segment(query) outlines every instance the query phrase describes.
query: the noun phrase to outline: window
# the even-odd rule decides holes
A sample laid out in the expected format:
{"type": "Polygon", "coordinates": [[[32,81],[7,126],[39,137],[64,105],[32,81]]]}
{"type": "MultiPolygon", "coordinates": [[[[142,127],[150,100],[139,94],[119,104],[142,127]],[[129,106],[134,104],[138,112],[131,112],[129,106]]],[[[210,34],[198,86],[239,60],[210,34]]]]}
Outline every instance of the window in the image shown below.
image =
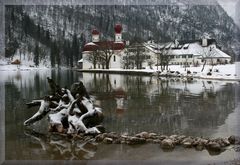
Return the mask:
{"type": "Polygon", "coordinates": [[[113,61],[115,62],[116,60],[116,56],[114,54],[113,58],[114,57],[113,61]]]}

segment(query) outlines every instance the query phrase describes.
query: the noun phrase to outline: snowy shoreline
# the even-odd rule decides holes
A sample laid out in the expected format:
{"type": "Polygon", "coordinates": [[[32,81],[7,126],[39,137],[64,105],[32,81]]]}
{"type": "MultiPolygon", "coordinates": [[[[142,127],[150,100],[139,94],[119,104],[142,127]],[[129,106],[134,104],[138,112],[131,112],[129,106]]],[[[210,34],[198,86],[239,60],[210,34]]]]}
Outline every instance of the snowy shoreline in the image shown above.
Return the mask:
{"type": "MultiPolygon", "coordinates": [[[[237,62],[233,64],[221,65],[217,65],[213,67],[209,65],[206,65],[203,72],[201,72],[202,66],[194,67],[185,67],[178,65],[169,65],[168,72],[166,69],[162,72],[160,72],[160,67],[158,67],[158,69],[155,65],[153,68],[139,69],[81,69],[73,68],[74,71],[83,72],[100,73],[121,74],[125,74],[146,75],[154,75],[156,76],[170,78],[170,77],[185,78],[192,78],[201,79],[214,80],[235,81],[240,81],[240,62],[237,62]],[[211,69],[211,75],[207,75],[210,71],[211,69]],[[190,70],[190,74],[188,73],[190,70]]],[[[6,71],[4,72],[14,71],[18,71],[45,70],[58,69],[44,66],[36,67],[32,67],[24,65],[1,64],[0,64],[0,71],[6,71]]],[[[71,69],[69,68],[61,67],[60,69],[71,69]]]]}
{"type": "Polygon", "coordinates": [[[83,72],[96,72],[98,73],[127,74],[150,75],[153,75],[161,77],[167,77],[192,78],[202,79],[217,80],[239,81],[240,81],[240,63],[236,63],[234,64],[222,65],[218,65],[213,67],[209,65],[206,65],[204,70],[205,71],[201,72],[202,66],[196,67],[188,67],[186,68],[179,65],[170,65],[168,71],[164,70],[165,71],[161,72],[156,68],[158,67],[153,67],[152,69],[148,68],[144,69],[75,69],[76,71],[83,72]],[[212,70],[210,75],[207,74],[211,71],[209,70],[212,70]],[[189,74],[186,72],[190,71],[191,73],[189,74]]]}

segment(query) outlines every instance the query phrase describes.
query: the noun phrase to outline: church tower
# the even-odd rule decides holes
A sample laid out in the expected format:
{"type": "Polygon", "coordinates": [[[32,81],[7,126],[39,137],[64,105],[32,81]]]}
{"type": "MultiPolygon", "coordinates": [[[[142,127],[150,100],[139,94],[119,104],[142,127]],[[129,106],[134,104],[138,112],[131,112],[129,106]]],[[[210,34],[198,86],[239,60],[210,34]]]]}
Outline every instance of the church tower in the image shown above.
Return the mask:
{"type": "Polygon", "coordinates": [[[115,42],[122,42],[122,28],[121,24],[116,24],[114,28],[115,32],[115,42]]]}

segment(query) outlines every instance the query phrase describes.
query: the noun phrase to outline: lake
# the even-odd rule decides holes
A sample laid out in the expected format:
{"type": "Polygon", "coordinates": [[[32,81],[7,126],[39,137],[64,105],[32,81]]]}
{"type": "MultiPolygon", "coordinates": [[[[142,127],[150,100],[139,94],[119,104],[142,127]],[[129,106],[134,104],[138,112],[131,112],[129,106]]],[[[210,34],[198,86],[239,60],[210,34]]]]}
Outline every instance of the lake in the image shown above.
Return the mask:
{"type": "Polygon", "coordinates": [[[217,137],[227,137],[231,135],[240,135],[240,101],[239,97],[240,87],[238,82],[224,81],[212,81],[196,79],[189,81],[175,78],[167,79],[158,79],[157,77],[95,73],[84,73],[68,70],[42,70],[40,71],[20,71],[0,72],[2,88],[5,93],[5,156],[6,160],[38,160],[42,159],[47,160],[148,160],[170,164],[181,162],[191,164],[212,163],[229,161],[239,159],[239,153],[232,147],[218,155],[211,155],[207,150],[199,151],[177,147],[173,152],[165,152],[160,148],[159,144],[148,144],[132,146],[121,144],[115,144],[109,145],[96,143],[90,139],[86,141],[75,140],[55,134],[48,133],[48,123],[46,118],[29,127],[24,127],[23,122],[30,117],[37,111],[37,107],[28,109],[25,103],[29,102],[33,99],[37,99],[48,94],[49,89],[46,77],[51,77],[62,87],[66,86],[69,87],[73,82],[82,81],[91,95],[95,98],[95,105],[101,107],[105,116],[103,124],[107,132],[114,132],[132,135],[144,131],[167,135],[180,134],[192,136],[217,137]]]}

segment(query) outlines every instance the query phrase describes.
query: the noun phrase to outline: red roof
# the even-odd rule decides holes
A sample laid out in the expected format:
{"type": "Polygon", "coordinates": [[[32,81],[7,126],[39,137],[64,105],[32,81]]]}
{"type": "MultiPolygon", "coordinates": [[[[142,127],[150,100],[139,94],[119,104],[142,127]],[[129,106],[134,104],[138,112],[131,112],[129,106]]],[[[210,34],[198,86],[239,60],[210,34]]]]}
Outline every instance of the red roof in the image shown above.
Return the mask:
{"type": "Polygon", "coordinates": [[[98,31],[95,29],[92,30],[92,35],[99,35],[100,34],[99,31],[98,31]]]}
{"type": "Polygon", "coordinates": [[[83,51],[94,51],[98,49],[100,47],[94,43],[90,42],[90,43],[85,44],[83,51]]]}
{"type": "Polygon", "coordinates": [[[117,33],[121,33],[122,31],[122,25],[120,24],[116,24],[114,28],[116,34],[117,33]]]}
{"type": "Polygon", "coordinates": [[[125,43],[123,42],[106,41],[105,41],[103,41],[99,42],[89,43],[85,45],[83,51],[94,51],[98,49],[101,50],[107,49],[114,50],[121,50],[125,48],[125,43]]]}

